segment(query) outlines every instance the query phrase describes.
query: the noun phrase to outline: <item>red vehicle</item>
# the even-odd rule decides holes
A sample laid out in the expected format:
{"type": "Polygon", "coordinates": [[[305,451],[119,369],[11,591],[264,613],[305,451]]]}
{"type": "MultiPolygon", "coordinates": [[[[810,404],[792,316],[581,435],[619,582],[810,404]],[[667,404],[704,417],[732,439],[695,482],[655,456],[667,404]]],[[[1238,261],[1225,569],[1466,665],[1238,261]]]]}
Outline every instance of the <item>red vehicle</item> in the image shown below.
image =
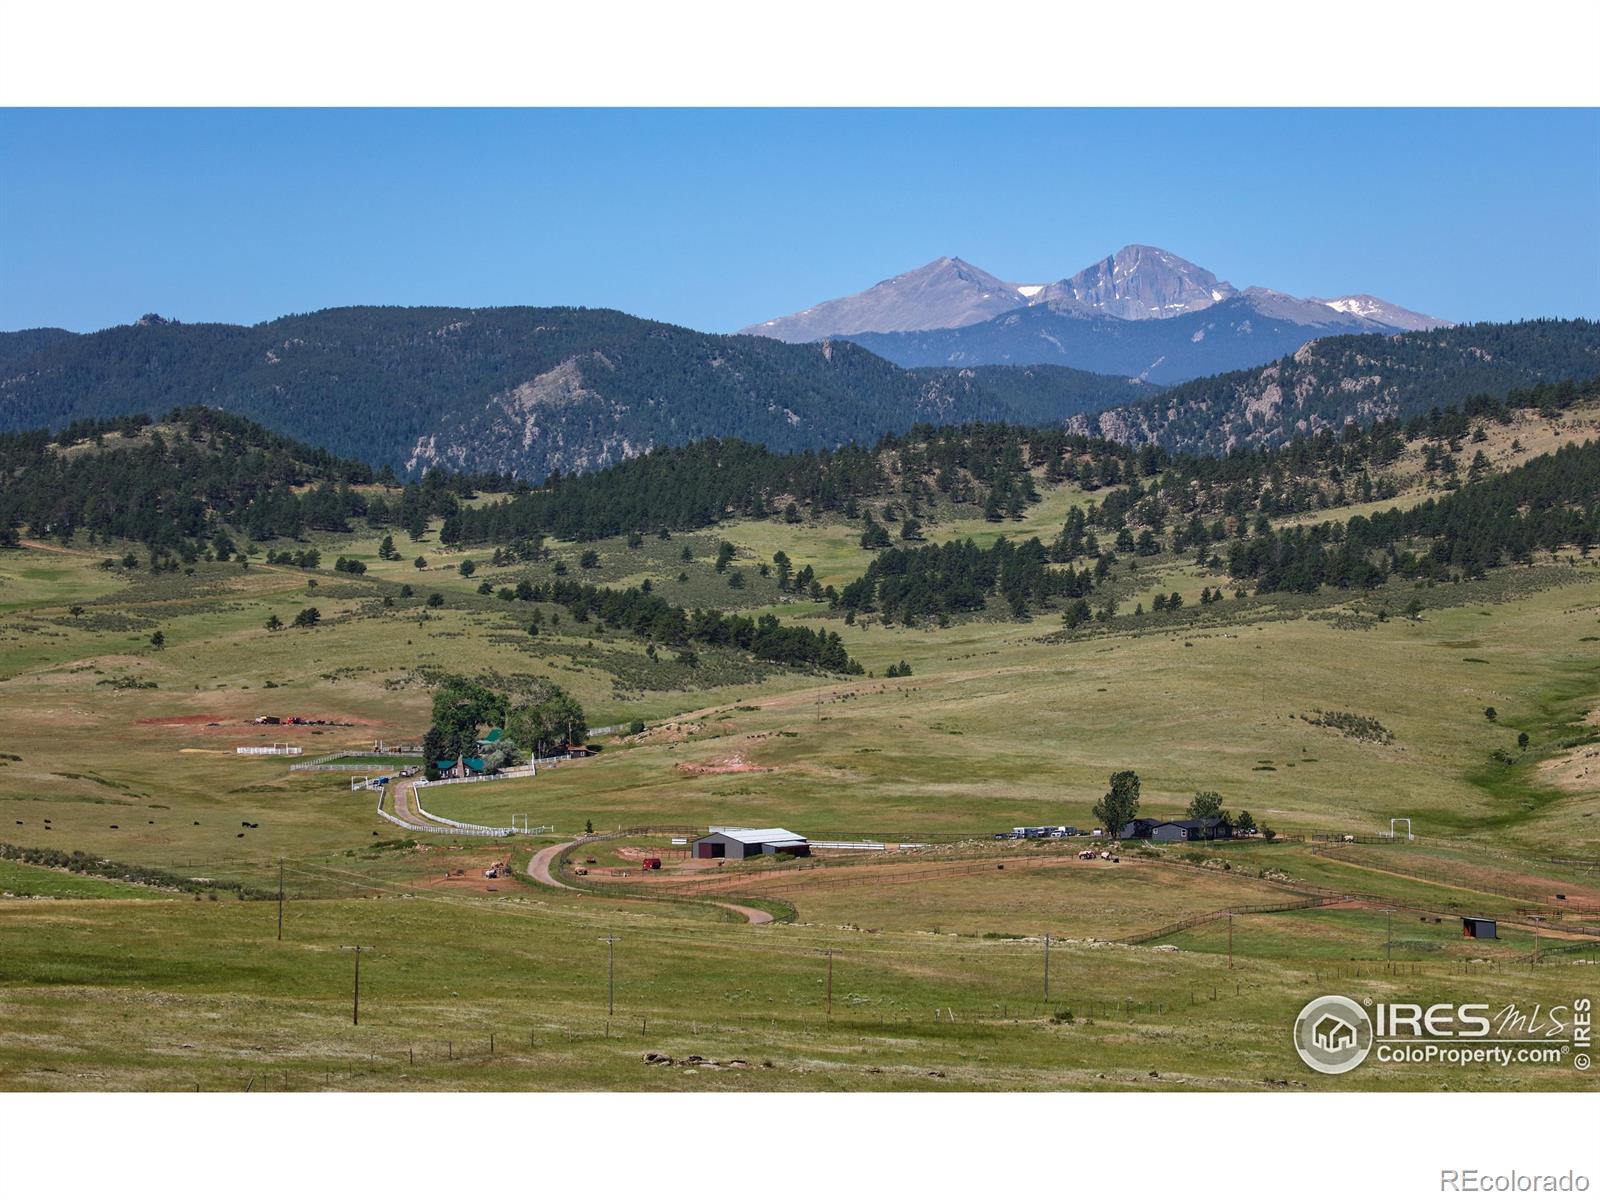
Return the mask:
{"type": "Polygon", "coordinates": [[[643,868],[646,870],[658,870],[662,869],[662,860],[658,857],[651,857],[643,859],[643,868]]]}

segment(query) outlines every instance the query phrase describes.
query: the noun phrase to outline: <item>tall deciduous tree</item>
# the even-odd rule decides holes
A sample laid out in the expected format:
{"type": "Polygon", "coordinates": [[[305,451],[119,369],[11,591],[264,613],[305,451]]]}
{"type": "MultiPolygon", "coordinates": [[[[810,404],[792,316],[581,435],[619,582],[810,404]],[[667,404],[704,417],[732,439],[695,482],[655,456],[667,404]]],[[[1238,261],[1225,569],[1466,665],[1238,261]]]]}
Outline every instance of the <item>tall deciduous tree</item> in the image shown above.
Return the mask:
{"type": "Polygon", "coordinates": [[[1110,789],[1093,809],[1093,813],[1108,836],[1115,837],[1119,835],[1122,828],[1136,816],[1139,807],[1140,783],[1138,775],[1133,770],[1122,770],[1110,776],[1110,789]]]}

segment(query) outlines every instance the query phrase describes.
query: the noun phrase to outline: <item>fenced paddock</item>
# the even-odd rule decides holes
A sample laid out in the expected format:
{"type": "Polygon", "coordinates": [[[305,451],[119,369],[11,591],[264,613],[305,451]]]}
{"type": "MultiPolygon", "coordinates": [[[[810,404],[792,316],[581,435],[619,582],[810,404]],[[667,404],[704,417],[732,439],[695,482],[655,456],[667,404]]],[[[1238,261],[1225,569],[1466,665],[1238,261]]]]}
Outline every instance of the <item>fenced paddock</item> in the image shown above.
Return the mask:
{"type": "MultiPolygon", "coordinates": [[[[513,835],[520,831],[510,827],[492,827],[459,822],[434,816],[421,806],[416,797],[416,787],[413,785],[411,804],[413,810],[425,820],[434,823],[427,825],[414,823],[386,810],[383,803],[388,792],[388,786],[377,788],[376,814],[385,820],[411,832],[439,835],[444,834],[464,836],[501,838],[513,835]]],[[[396,783],[396,788],[407,785],[404,783],[396,783]]]]}

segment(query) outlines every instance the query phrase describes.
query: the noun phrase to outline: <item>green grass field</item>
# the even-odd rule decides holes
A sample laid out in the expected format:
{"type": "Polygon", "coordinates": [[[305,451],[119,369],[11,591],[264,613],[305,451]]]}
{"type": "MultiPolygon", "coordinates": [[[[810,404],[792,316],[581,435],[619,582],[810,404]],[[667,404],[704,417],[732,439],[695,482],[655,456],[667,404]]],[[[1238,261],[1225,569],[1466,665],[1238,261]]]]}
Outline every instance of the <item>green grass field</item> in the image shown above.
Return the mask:
{"type": "MultiPolygon", "coordinates": [[[[213,881],[202,899],[0,861],[0,1086],[17,1089],[235,1089],[1574,1088],[1586,1079],[1553,1067],[1502,1077],[1443,1068],[1370,1067],[1333,1081],[1304,1070],[1287,1039],[1297,1009],[1317,993],[1564,1003],[1600,981],[1593,950],[1552,954],[1536,969],[1520,907],[1600,905],[1598,788],[1550,770],[1589,737],[1600,696],[1600,566],[1561,559],[1438,588],[1194,603],[1224,580],[1171,555],[1122,565],[1110,588],[1126,601],[1118,620],[1067,637],[1056,613],[1021,622],[991,613],[938,629],[869,619],[848,627],[813,600],[782,601],[758,566],[779,550],[838,585],[867,565],[856,526],[767,521],[598,547],[600,567],[578,567],[579,547],[555,544],[553,561],[502,569],[427,539],[382,562],[376,532],[322,540],[323,562],[355,554],[368,575],[198,562],[192,576],[99,569],[99,546],[0,552],[0,842],[82,852],[213,881]],[[814,837],[937,842],[924,856],[978,869],[893,882],[873,866],[802,873],[749,868],[726,893],[796,919],[754,928],[664,882],[656,896],[559,892],[481,874],[508,854],[518,871],[543,838],[490,846],[399,831],[346,778],[393,759],[370,746],[419,740],[439,671],[515,683],[545,676],[574,691],[596,726],[646,721],[646,734],[602,737],[603,753],[516,781],[430,790],[432,812],[497,825],[520,813],[564,836],[636,825],[781,824],[814,837]],[[493,594],[523,577],[548,578],[556,562],[599,584],[653,583],[674,603],[733,607],[836,628],[868,676],[810,675],[708,651],[696,669],[649,659],[639,641],[493,594]],[[1375,834],[1410,816],[1419,841],[1392,847],[1301,842],[1204,847],[1205,870],[1172,849],[1119,862],[994,871],[991,832],[1022,824],[1094,825],[1092,808],[1114,770],[1139,771],[1143,814],[1177,817],[1199,788],[1284,834],[1375,834]],[[1376,898],[1360,906],[1237,916],[1230,972],[1224,923],[1204,923],[1143,946],[1115,942],[1195,916],[1286,899],[1293,885],[1376,898]],[[343,751],[348,772],[292,771],[293,760],[244,758],[234,748],[287,740],[311,757],[343,751]],[[272,902],[234,900],[228,885],[274,888],[282,858],[290,901],[281,945],[272,902]],[[1506,920],[1500,943],[1464,943],[1453,915],[1468,910],[1506,920]],[[607,1024],[603,935],[619,933],[617,1014],[607,1024]],[[1392,740],[1359,740],[1318,714],[1371,717],[1392,740]],[[364,944],[362,1025],[350,1024],[351,945],[364,944]],[[645,1067],[646,1050],[748,1065],[645,1067]],[[737,544],[738,590],[710,562],[721,538],[737,544]],[[1157,590],[1186,597],[1181,613],[1133,615],[1157,590]],[[324,618],[317,629],[265,629],[314,604],[324,618]],[[262,714],[318,717],[336,725],[255,726],[262,714]],[[1053,936],[1051,1000],[1041,988],[1043,933],[1053,936]],[[826,949],[836,950],[833,1013],[826,1014],[826,949]],[[1390,947],[1379,902],[1401,906],[1390,947]]],[[[927,537],[1052,536],[1079,493],[1054,490],[1019,523],[944,511],[927,537]]],[[[593,853],[605,870],[629,861],[604,842],[593,853]]],[[[887,854],[883,872],[920,860],[887,854]]]]}

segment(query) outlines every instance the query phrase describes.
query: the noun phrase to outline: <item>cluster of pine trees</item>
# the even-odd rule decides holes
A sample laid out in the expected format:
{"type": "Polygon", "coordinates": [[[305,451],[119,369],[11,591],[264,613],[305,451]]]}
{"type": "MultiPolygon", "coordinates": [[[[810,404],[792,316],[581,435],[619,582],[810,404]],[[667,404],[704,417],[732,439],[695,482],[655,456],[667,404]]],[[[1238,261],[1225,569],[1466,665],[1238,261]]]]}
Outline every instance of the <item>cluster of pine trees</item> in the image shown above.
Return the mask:
{"type": "Polygon", "coordinates": [[[89,533],[91,543],[117,539],[142,542],[156,553],[188,555],[212,542],[225,558],[232,550],[225,524],[252,538],[296,536],[307,530],[346,528],[348,519],[365,511],[365,501],[352,485],[372,482],[371,469],[277,437],[243,421],[201,407],[170,414],[168,433],[121,422],[79,423],[68,440],[35,433],[0,436],[0,538],[14,541],[20,529],[34,536],[70,540],[79,530],[89,533]],[[69,452],[80,440],[100,445],[93,452],[69,452]]]}
{"type": "Polygon", "coordinates": [[[392,474],[271,433],[248,420],[200,405],[168,412],[158,428],[146,417],[79,420],[53,436],[44,431],[0,435],[0,543],[13,544],[20,533],[66,541],[84,531],[92,544],[117,539],[144,543],[153,557],[193,558],[206,551],[225,559],[236,553],[235,536],[255,541],[301,537],[314,532],[347,532],[352,520],[363,519],[375,527],[398,526],[420,538],[432,516],[448,516],[478,490],[509,486],[503,477],[433,471],[401,488],[392,474]],[[400,490],[392,503],[381,494],[369,497],[369,484],[386,483],[400,490]]]}
{"type": "Polygon", "coordinates": [[[1325,584],[1340,587],[1372,587],[1395,574],[1410,578],[1474,577],[1508,562],[1529,562],[1535,553],[1575,546],[1585,553],[1600,541],[1600,441],[1566,447],[1438,499],[1430,499],[1417,506],[1306,527],[1267,530],[1231,546],[1226,564],[1235,580],[1254,580],[1257,591],[1313,591],[1325,584]]]}
{"type": "Polygon", "coordinates": [[[1089,570],[1050,570],[1051,553],[1036,536],[1020,543],[1001,537],[986,549],[969,539],[913,548],[890,548],[877,556],[864,574],[840,590],[833,607],[842,609],[852,618],[856,612],[877,612],[910,623],[923,616],[943,620],[955,613],[981,611],[993,596],[1003,597],[1014,616],[1022,617],[1060,597],[1080,598],[1094,590],[1094,573],[1089,570]]]}
{"type": "Polygon", "coordinates": [[[525,590],[519,584],[518,595],[537,601],[550,601],[564,606],[575,620],[582,622],[594,616],[608,626],[628,631],[651,642],[674,647],[702,646],[736,648],[762,660],[790,666],[819,669],[846,674],[860,674],[863,668],[847,653],[837,633],[784,624],[768,613],[756,618],[699,609],[692,611],[673,605],[644,588],[615,589],[575,583],[558,578],[548,583],[530,583],[525,590]]]}
{"type": "Polygon", "coordinates": [[[1490,468],[1486,455],[1471,448],[1487,440],[1486,424],[1510,425],[1515,411],[1533,408],[1549,418],[1600,393],[1600,384],[1565,381],[1512,391],[1502,398],[1485,395],[1470,396],[1459,408],[1435,408],[1404,421],[1380,421],[1365,430],[1356,425],[1297,439],[1278,449],[1238,448],[1223,456],[1179,455],[1140,461],[1140,474],[1093,506],[1076,530],[1070,518],[1059,543],[1064,560],[1096,543],[1081,528],[1086,523],[1115,536],[1116,550],[1144,554],[1194,551],[1203,562],[1214,544],[1266,530],[1274,519],[1316,509],[1392,498],[1400,489],[1391,469],[1409,445],[1421,444],[1425,471],[1431,485],[1447,492],[1483,478],[1490,468]]]}
{"type": "Polygon", "coordinates": [[[543,486],[492,504],[449,512],[440,536],[447,544],[500,544],[544,535],[585,541],[634,532],[701,529],[732,517],[780,517],[791,522],[836,513],[856,520],[863,501],[897,491],[904,499],[908,517],[916,520],[940,495],[956,503],[981,504],[990,520],[1017,517],[1039,497],[1033,469],[1043,467],[1048,482],[1072,481],[1090,491],[1162,470],[1169,459],[1154,447],[1138,450],[1079,435],[1000,424],[972,424],[944,427],[921,425],[868,446],[850,445],[831,450],[781,454],[735,439],[714,439],[651,452],[590,474],[549,477],[543,486]]]}

